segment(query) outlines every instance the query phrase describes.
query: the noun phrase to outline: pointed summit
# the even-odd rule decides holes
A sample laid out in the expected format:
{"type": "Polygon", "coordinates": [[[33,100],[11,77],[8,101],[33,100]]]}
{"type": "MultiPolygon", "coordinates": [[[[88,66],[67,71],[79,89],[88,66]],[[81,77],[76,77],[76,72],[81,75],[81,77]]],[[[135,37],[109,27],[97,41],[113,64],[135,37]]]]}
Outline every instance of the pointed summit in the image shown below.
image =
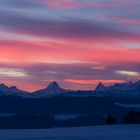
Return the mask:
{"type": "Polygon", "coordinates": [[[136,82],[135,83],[133,87],[134,90],[140,90],[140,80],[136,82]]]}
{"type": "Polygon", "coordinates": [[[15,86],[10,86],[12,87],[8,87],[13,90],[17,90],[17,87],[15,86]]]}
{"type": "Polygon", "coordinates": [[[56,90],[61,89],[57,82],[55,81],[52,82],[48,85],[47,90],[56,90]]]}
{"type": "Polygon", "coordinates": [[[12,93],[27,93],[27,92],[19,89],[15,86],[12,86],[10,87],[9,88],[12,93]]]}
{"type": "Polygon", "coordinates": [[[101,92],[106,90],[107,88],[104,84],[100,82],[96,88],[95,91],[101,92]]]}
{"type": "Polygon", "coordinates": [[[34,92],[38,97],[42,97],[47,95],[52,96],[53,95],[57,95],[58,93],[62,93],[66,91],[66,90],[60,87],[56,81],[54,81],[50,83],[47,88],[39,90],[39,91],[34,92]]]}
{"type": "Polygon", "coordinates": [[[7,88],[9,87],[4,84],[2,83],[1,82],[0,87],[3,87],[7,88]]]}
{"type": "Polygon", "coordinates": [[[9,87],[4,84],[2,82],[0,85],[0,91],[5,92],[10,92],[9,88],[7,88],[9,87]]]}
{"type": "Polygon", "coordinates": [[[140,85],[140,80],[138,81],[137,82],[136,80],[135,85],[140,85]]]}
{"type": "Polygon", "coordinates": [[[122,83],[117,83],[112,86],[108,87],[112,90],[123,91],[127,91],[131,89],[132,89],[133,85],[133,82],[129,81],[130,82],[122,83]]]}
{"type": "Polygon", "coordinates": [[[15,86],[8,87],[8,86],[2,83],[0,85],[0,95],[7,95],[5,96],[10,95],[19,96],[23,97],[27,97],[29,95],[27,93],[29,92],[24,91],[19,89],[15,86]]]}

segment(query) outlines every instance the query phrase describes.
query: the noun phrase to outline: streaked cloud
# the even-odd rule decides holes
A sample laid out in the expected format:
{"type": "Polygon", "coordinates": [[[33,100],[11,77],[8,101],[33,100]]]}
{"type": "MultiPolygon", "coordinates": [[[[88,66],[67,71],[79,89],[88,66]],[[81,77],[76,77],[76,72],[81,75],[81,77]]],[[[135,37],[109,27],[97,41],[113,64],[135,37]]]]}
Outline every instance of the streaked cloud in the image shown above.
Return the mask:
{"type": "Polygon", "coordinates": [[[27,73],[20,69],[10,68],[0,68],[0,77],[3,78],[8,78],[12,77],[21,78],[26,78],[30,76],[27,74],[27,73]]]}
{"type": "Polygon", "coordinates": [[[139,72],[131,71],[126,71],[122,70],[124,71],[115,71],[118,73],[123,75],[132,76],[140,76],[140,73],[139,72]]]}
{"type": "Polygon", "coordinates": [[[105,83],[103,84],[108,84],[121,83],[126,82],[123,80],[101,80],[103,79],[97,80],[77,80],[67,79],[63,81],[74,83],[83,84],[89,84],[94,85],[100,82],[105,83]]]}
{"type": "Polygon", "coordinates": [[[140,10],[140,1],[136,0],[89,0],[13,0],[0,0],[0,72],[1,82],[5,82],[9,85],[18,85],[21,89],[34,90],[45,87],[51,80],[55,80],[61,83],[65,88],[80,89],[94,89],[100,80],[106,84],[132,80],[133,81],[140,79],[140,10]]]}

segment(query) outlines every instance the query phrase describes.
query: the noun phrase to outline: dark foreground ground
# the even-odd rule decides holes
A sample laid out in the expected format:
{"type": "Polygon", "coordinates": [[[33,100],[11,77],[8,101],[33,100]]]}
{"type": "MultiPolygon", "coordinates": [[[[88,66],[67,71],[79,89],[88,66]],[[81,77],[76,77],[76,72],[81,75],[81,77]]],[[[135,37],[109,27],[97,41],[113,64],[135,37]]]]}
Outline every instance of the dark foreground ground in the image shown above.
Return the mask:
{"type": "Polygon", "coordinates": [[[7,130],[0,130],[0,140],[140,140],[140,125],[106,125],[102,126],[96,126],[84,127],[66,128],[40,129],[34,129],[36,130],[28,129],[23,129],[17,130],[19,129],[7,130]]]}

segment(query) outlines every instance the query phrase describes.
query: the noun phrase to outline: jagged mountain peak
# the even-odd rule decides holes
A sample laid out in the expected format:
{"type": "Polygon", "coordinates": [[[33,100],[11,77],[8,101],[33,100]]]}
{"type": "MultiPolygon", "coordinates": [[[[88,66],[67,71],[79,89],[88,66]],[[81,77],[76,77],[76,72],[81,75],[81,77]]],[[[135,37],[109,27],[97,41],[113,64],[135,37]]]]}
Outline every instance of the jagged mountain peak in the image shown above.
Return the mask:
{"type": "Polygon", "coordinates": [[[128,82],[128,83],[133,85],[134,83],[131,81],[128,82]]]}
{"type": "Polygon", "coordinates": [[[130,82],[121,83],[117,83],[112,86],[109,87],[113,90],[130,90],[128,89],[132,88],[133,84],[134,86],[133,82],[129,81],[130,82]]]}
{"type": "Polygon", "coordinates": [[[99,86],[106,86],[101,82],[99,82],[99,86]]]}
{"type": "Polygon", "coordinates": [[[28,92],[20,89],[19,90],[16,86],[13,86],[9,87],[9,88],[12,93],[26,93],[28,92]]]}
{"type": "Polygon", "coordinates": [[[8,87],[3,83],[2,84],[1,82],[0,87],[8,87]]]}
{"type": "Polygon", "coordinates": [[[12,87],[8,87],[11,89],[19,89],[15,86],[10,86],[12,87]]]}
{"type": "Polygon", "coordinates": [[[136,82],[135,82],[133,87],[135,90],[138,89],[140,90],[140,80],[136,82]]]}
{"type": "Polygon", "coordinates": [[[8,88],[12,91],[10,92],[20,92],[22,90],[19,90],[16,86],[12,86],[8,88]]]}
{"type": "Polygon", "coordinates": [[[9,87],[2,83],[0,85],[0,91],[6,92],[10,92],[10,91],[9,87]]]}
{"type": "Polygon", "coordinates": [[[0,85],[0,92],[1,94],[0,95],[12,95],[16,96],[16,95],[24,97],[28,95],[26,94],[27,92],[19,89],[15,86],[11,86],[9,87],[6,85],[2,83],[0,85]]]}
{"type": "Polygon", "coordinates": [[[140,84],[140,80],[138,81],[136,81],[135,84],[140,84]]]}
{"type": "Polygon", "coordinates": [[[55,95],[56,94],[65,92],[66,90],[60,87],[58,83],[55,81],[51,82],[50,82],[48,86],[47,87],[47,88],[39,90],[35,92],[34,93],[38,96],[39,94],[39,97],[47,95],[51,96],[49,95],[55,95]]]}
{"type": "Polygon", "coordinates": [[[107,87],[101,82],[100,81],[96,89],[94,90],[97,91],[102,91],[106,90],[107,87]]]}
{"type": "Polygon", "coordinates": [[[47,89],[61,89],[59,85],[56,81],[51,82],[48,86],[47,89]]]}

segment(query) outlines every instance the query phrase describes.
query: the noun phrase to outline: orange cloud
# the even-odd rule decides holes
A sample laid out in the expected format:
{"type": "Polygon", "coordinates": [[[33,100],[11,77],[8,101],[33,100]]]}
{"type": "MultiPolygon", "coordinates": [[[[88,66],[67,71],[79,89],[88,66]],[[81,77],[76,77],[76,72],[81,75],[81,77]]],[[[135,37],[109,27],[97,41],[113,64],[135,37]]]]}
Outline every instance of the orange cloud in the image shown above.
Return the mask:
{"type": "Polygon", "coordinates": [[[118,83],[122,83],[126,81],[122,80],[75,80],[71,79],[67,79],[63,81],[68,82],[80,84],[93,84],[94,85],[99,83],[100,82],[101,82],[108,85],[109,84],[118,83]]]}

